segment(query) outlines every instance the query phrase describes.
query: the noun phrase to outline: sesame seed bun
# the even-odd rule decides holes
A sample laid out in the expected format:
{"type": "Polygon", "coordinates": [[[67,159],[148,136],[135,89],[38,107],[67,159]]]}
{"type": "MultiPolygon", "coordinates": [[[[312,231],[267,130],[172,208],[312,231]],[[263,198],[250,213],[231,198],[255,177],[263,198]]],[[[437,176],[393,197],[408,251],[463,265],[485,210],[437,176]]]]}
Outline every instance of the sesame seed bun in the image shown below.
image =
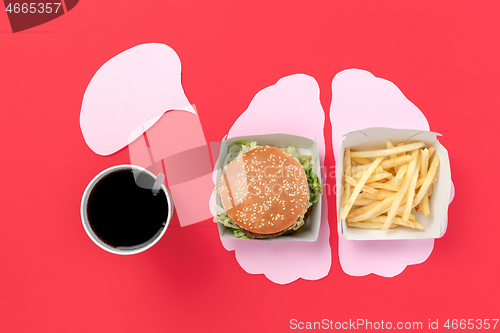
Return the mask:
{"type": "Polygon", "coordinates": [[[289,230],[300,216],[304,216],[306,203],[309,197],[309,191],[307,177],[301,164],[288,153],[278,148],[266,146],[267,147],[259,147],[241,155],[228,165],[221,179],[220,190],[221,201],[228,215],[242,230],[247,235],[254,238],[270,238],[279,236],[289,230]]]}

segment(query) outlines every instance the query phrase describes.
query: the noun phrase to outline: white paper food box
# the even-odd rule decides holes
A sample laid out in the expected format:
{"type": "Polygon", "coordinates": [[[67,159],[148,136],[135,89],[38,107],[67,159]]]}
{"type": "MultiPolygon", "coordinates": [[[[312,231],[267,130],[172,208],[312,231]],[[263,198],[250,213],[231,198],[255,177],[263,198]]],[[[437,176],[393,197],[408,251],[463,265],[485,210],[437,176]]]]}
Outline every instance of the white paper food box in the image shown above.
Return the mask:
{"type": "MultiPolygon", "coordinates": [[[[219,157],[217,163],[216,189],[218,193],[220,182],[223,173],[222,166],[228,151],[228,147],[235,141],[255,141],[261,146],[267,145],[281,148],[285,148],[289,146],[295,146],[301,154],[312,155],[313,170],[321,180],[321,168],[317,143],[310,139],[304,137],[285,134],[268,134],[266,135],[260,135],[242,136],[229,139],[223,140],[221,144],[219,157]]],[[[318,237],[321,220],[321,205],[322,201],[321,194],[319,200],[313,206],[309,217],[304,225],[292,235],[280,236],[276,238],[261,240],[240,240],[243,241],[264,241],[268,242],[287,241],[316,241],[318,237]]],[[[218,223],[219,234],[221,238],[238,239],[233,233],[231,229],[226,227],[220,223],[218,223]]],[[[222,208],[221,198],[219,194],[216,194],[216,203],[222,208]]]]}
{"type": "Polygon", "coordinates": [[[433,132],[409,129],[379,128],[368,128],[346,134],[336,162],[337,213],[338,233],[350,240],[380,240],[403,239],[421,239],[438,238],[445,231],[451,187],[451,175],[449,159],[447,150],[437,140],[438,133],[433,132]],[[436,174],[437,182],[433,184],[433,192],[429,199],[430,215],[426,218],[419,212],[415,213],[420,223],[424,226],[423,230],[400,227],[384,231],[363,229],[347,227],[346,222],[340,219],[342,195],[343,183],[344,152],[346,148],[358,151],[381,149],[386,149],[386,140],[390,140],[395,145],[400,142],[410,143],[420,141],[424,142],[427,148],[434,146],[439,157],[440,163],[436,174]]]}

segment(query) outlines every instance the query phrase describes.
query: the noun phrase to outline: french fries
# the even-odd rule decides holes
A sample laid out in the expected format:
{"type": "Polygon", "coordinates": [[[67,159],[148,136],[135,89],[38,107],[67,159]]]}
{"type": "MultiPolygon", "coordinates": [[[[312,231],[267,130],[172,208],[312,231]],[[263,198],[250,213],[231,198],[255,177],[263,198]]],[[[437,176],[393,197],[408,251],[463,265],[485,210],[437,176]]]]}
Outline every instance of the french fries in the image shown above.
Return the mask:
{"type": "Polygon", "coordinates": [[[386,140],[386,149],[367,151],[354,151],[350,149],[346,149],[344,161],[344,186],[345,190],[342,202],[343,209],[339,217],[346,221],[347,226],[356,228],[386,230],[402,226],[418,230],[423,230],[423,226],[415,216],[413,209],[420,212],[426,217],[430,214],[429,197],[432,193],[432,184],[437,181],[436,175],[440,163],[434,147],[426,148],[424,142],[400,143],[396,145],[386,140]]]}
{"type": "Polygon", "coordinates": [[[351,158],[358,157],[384,157],[389,155],[402,153],[415,150],[423,147],[426,145],[422,142],[415,142],[417,143],[408,144],[396,147],[380,150],[369,151],[351,152],[351,158]]]}
{"type": "Polygon", "coordinates": [[[371,165],[368,170],[366,170],[364,174],[359,181],[355,187],[352,194],[351,194],[341,215],[341,218],[344,219],[346,218],[348,213],[352,207],[354,203],[355,200],[361,191],[367,180],[373,172],[384,157],[380,156],[375,159],[371,165]]]}
{"type": "MultiPolygon", "coordinates": [[[[346,149],[345,158],[345,179],[350,178],[352,173],[351,169],[350,148],[346,149]]],[[[348,199],[350,196],[351,191],[351,187],[349,183],[347,182],[346,181],[344,188],[345,189],[344,196],[342,204],[342,207],[345,207],[348,199]]]]}

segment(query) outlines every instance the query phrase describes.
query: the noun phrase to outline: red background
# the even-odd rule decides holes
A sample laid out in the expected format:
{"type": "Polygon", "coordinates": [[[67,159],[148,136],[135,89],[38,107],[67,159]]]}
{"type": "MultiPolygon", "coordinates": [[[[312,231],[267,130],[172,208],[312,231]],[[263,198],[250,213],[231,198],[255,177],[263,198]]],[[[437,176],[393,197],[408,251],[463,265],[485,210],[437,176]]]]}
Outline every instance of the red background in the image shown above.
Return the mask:
{"type": "MultiPolygon", "coordinates": [[[[84,0],[62,17],[24,32],[12,34],[5,11],[0,13],[0,150],[2,158],[2,182],[0,186],[0,332],[82,332],[99,331],[126,332],[289,331],[291,318],[303,321],[366,319],[373,321],[422,321],[426,327],[428,320],[500,318],[499,244],[500,225],[496,211],[499,183],[496,173],[499,163],[497,144],[500,105],[498,79],[500,72],[500,3],[496,1],[280,1],[225,2],[221,1],[149,1],[133,2],[84,0]],[[209,221],[182,229],[175,218],[161,242],[143,254],[127,257],[108,254],[94,245],[84,232],[79,215],[80,198],[88,182],[100,171],[112,165],[130,162],[127,148],[107,158],[96,155],[85,144],[78,122],[84,90],[97,69],[110,58],[134,45],[149,42],[168,43],[182,60],[184,89],[190,101],[196,105],[208,141],[220,140],[258,91],[287,75],[301,72],[315,77],[320,86],[322,106],[329,111],[332,77],[344,68],[361,68],[395,83],[425,114],[433,130],[444,134],[440,140],[449,151],[456,196],[449,210],[449,228],[444,238],[436,241],[434,251],[425,263],[407,267],[402,274],[390,279],[372,275],[359,278],[346,275],[339,266],[334,199],[329,197],[332,261],[330,275],[318,281],[298,281],[284,286],[276,285],[261,275],[248,275],[221,245],[215,225],[209,221]]],[[[334,165],[328,114],[325,126],[327,164],[334,165]]]]}

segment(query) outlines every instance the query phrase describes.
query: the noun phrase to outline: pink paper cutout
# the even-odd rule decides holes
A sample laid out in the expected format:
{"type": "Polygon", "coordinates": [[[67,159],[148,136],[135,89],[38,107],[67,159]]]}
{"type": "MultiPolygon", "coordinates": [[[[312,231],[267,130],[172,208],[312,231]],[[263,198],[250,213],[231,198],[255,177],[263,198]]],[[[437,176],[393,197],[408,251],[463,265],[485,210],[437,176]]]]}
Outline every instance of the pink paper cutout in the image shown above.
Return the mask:
{"type": "Polygon", "coordinates": [[[149,143],[151,155],[154,161],[163,160],[164,172],[169,189],[173,196],[175,207],[181,226],[187,226],[213,217],[206,204],[210,197],[213,189],[212,170],[209,151],[198,115],[183,111],[173,110],[163,115],[160,120],[146,131],[147,138],[149,143]]]}
{"type": "Polygon", "coordinates": [[[189,112],[173,110],[164,114],[159,120],[142,135],[129,145],[129,153],[132,164],[143,166],[157,175],[160,171],[166,175],[166,184],[173,197],[176,212],[181,226],[185,226],[200,222],[213,217],[206,203],[210,198],[213,188],[212,173],[209,152],[198,116],[189,112]],[[183,156],[179,162],[178,156],[183,156]],[[146,136],[149,147],[146,142],[146,136]]]}
{"type": "Polygon", "coordinates": [[[161,173],[165,174],[165,172],[162,165],[161,160],[156,162],[152,161],[149,152],[149,146],[148,148],[145,137],[146,136],[142,135],[133,142],[128,145],[129,155],[131,159],[131,164],[140,166],[145,168],[152,172],[153,174],[157,175],[161,173]]]}
{"type": "MultiPolygon", "coordinates": [[[[450,198],[449,203],[451,204],[452,200],[453,201],[455,194],[455,188],[452,180],[451,185],[450,198]]],[[[447,230],[448,223],[448,219],[447,219],[444,230],[438,238],[439,238],[443,237],[447,230]]]]}
{"type": "Polygon", "coordinates": [[[175,202],[176,210],[181,226],[186,226],[213,217],[205,204],[209,198],[212,187],[210,156],[201,125],[195,110],[185,96],[181,82],[181,64],[176,52],[165,44],[150,43],[136,46],[121,53],[106,62],[96,73],[89,84],[84,95],[80,117],[80,126],[86,142],[93,151],[101,155],[108,155],[114,153],[129,144],[129,151],[132,164],[142,166],[157,174],[164,173],[175,202]]]}
{"type": "MultiPolygon", "coordinates": [[[[368,71],[354,69],[350,69],[337,73],[332,82],[332,101],[330,109],[330,117],[332,124],[332,135],[334,151],[336,160],[343,140],[342,136],[349,132],[370,127],[386,127],[429,130],[428,122],[420,110],[406,98],[396,85],[389,81],[376,77],[368,71]]],[[[339,257],[342,268],[346,274],[354,276],[363,276],[372,273],[386,277],[393,277],[402,272],[407,266],[424,262],[431,254],[435,239],[413,240],[371,241],[358,241],[348,240],[343,236],[339,236],[339,257]]],[[[454,187],[452,187],[451,203],[454,193],[454,187]]]]}
{"type": "MultiPolygon", "coordinates": [[[[149,168],[154,162],[151,157],[151,153],[149,152],[149,148],[146,141],[145,135],[140,135],[138,138],[128,145],[129,155],[131,164],[141,166],[149,170],[149,168]]],[[[150,171],[154,173],[151,169],[150,171]]]]}
{"type": "Polygon", "coordinates": [[[80,117],[80,125],[85,141],[90,148],[99,155],[109,155],[116,152],[132,142],[157,121],[164,112],[175,109],[196,113],[184,93],[181,82],[181,64],[179,58],[173,49],[166,45],[155,43],[149,43],[136,46],[121,53],[109,60],[97,71],[86,89],[83,100],[80,117]]]}
{"type": "MultiPolygon", "coordinates": [[[[228,137],[277,133],[287,133],[306,137],[317,140],[321,162],[324,161],[325,145],[323,131],[325,115],[319,100],[319,87],[315,79],[302,73],[281,78],[275,85],[266,88],[257,93],[246,111],[238,118],[229,131],[228,137]]],[[[323,196],[321,225],[317,242],[266,242],[247,240],[221,239],[223,246],[229,251],[235,251],[236,258],[241,267],[250,274],[263,274],[270,280],[278,284],[286,284],[301,278],[308,280],[317,280],[327,276],[331,266],[331,250],[329,242],[328,207],[327,198],[324,191],[323,196]]],[[[209,202],[215,202],[214,195],[209,202]]]]}

